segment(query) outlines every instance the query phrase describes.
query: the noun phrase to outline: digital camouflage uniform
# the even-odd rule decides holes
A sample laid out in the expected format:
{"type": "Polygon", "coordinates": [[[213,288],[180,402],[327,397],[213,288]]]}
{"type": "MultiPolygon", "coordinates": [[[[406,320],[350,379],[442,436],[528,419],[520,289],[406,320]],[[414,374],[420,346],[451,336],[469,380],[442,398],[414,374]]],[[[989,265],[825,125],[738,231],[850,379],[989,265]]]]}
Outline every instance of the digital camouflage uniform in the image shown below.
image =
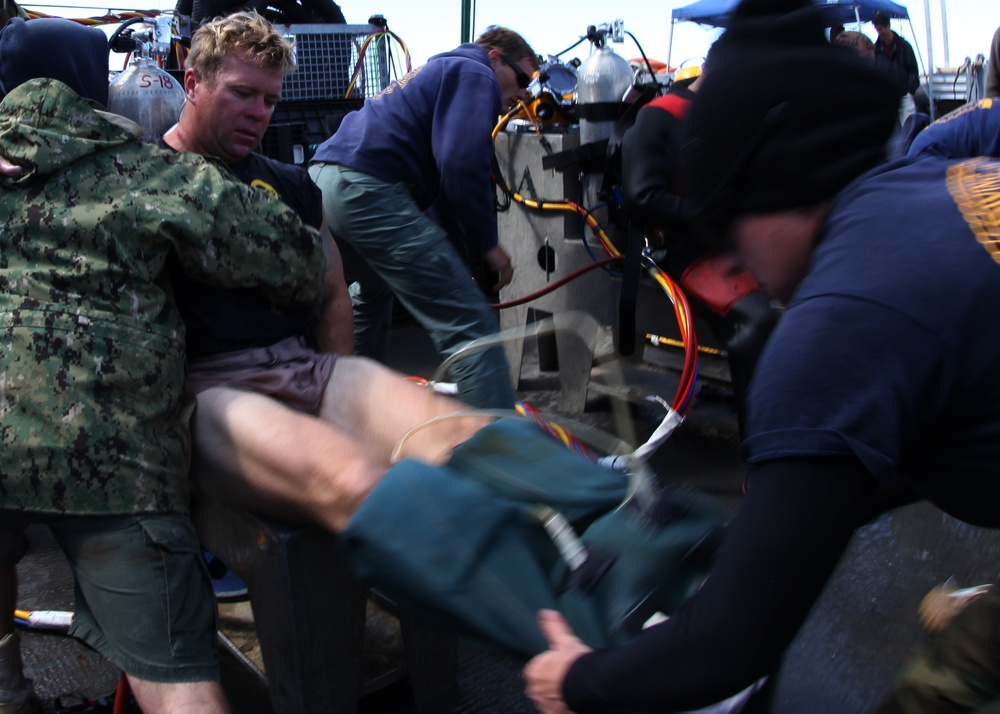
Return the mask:
{"type": "Polygon", "coordinates": [[[946,629],[918,653],[900,677],[889,695],[874,714],[957,714],[961,712],[976,712],[980,714],[1000,714],[1000,587],[994,585],[985,594],[978,597],[953,619],[946,629]]]}
{"type": "Polygon", "coordinates": [[[0,358],[0,508],[54,514],[101,515],[187,510],[190,402],[184,395],[184,333],[167,278],[167,259],[176,259],[186,273],[221,287],[264,287],[276,302],[310,310],[316,303],[326,268],[319,235],[276,200],[246,186],[195,154],[160,151],[136,141],[142,130],[130,121],[102,111],[56,80],[38,79],[19,86],[0,103],[0,154],[25,168],[24,177],[0,181],[0,315],[3,343],[0,358]]]}

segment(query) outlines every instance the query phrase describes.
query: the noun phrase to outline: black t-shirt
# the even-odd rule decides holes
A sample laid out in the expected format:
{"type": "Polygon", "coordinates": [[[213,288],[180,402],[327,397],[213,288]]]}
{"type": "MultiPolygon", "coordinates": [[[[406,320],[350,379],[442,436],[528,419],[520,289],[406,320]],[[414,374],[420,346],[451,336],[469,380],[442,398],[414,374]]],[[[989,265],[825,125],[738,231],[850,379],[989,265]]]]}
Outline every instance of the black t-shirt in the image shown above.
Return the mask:
{"type": "MultiPolygon", "coordinates": [[[[301,336],[312,342],[311,326],[312,316],[278,308],[257,289],[221,289],[196,281],[175,270],[172,275],[176,301],[186,325],[188,358],[193,359],[239,350],[270,345],[288,337],[301,336]]],[[[296,211],[303,221],[317,228],[323,224],[322,194],[303,169],[276,161],[255,153],[228,168],[244,183],[270,192],[296,211]]]]}

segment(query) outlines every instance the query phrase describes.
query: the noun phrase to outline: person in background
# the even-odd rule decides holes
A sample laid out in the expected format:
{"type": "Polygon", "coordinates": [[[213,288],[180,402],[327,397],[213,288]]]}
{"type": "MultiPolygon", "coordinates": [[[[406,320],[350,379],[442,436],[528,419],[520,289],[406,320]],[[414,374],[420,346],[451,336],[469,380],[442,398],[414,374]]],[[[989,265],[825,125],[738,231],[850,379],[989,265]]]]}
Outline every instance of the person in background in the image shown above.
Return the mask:
{"type": "Polygon", "coordinates": [[[876,66],[886,72],[893,80],[899,100],[899,124],[903,125],[907,117],[916,110],[914,94],[919,86],[919,68],[912,46],[897,33],[890,28],[890,19],[886,13],[879,11],[873,17],[872,24],[878,36],[874,44],[876,66]]]}
{"type": "Polygon", "coordinates": [[[195,155],[167,153],[139,141],[141,127],[104,109],[108,88],[108,53],[105,33],[68,20],[13,18],[0,32],[0,148],[7,177],[0,180],[0,304],[5,348],[0,356],[3,402],[0,423],[0,710],[28,712],[37,704],[23,675],[12,618],[17,589],[15,566],[25,550],[25,530],[30,524],[46,523],[66,556],[77,584],[71,632],[125,672],[137,702],[146,714],[229,711],[220,684],[215,601],[189,512],[190,397],[184,386],[184,331],[167,274],[170,260],[202,281],[232,288],[260,286],[278,306],[309,312],[315,309],[326,264],[319,236],[279,202],[232,180],[226,172],[195,155]]]}
{"type": "MultiPolygon", "coordinates": [[[[488,268],[500,275],[493,292],[510,283],[514,271],[509,257],[499,245],[491,175],[494,152],[492,130],[504,109],[522,99],[539,59],[520,35],[506,28],[492,28],[473,42],[436,56],[364,103],[363,108],[346,116],[337,132],[317,149],[308,172],[322,190],[332,233],[341,245],[354,301],[355,350],[359,355],[385,360],[393,297],[427,330],[439,352],[451,356],[472,341],[497,333],[500,322],[446,232],[423,212],[428,208],[447,213],[457,235],[465,236],[472,256],[482,255],[488,268]]],[[[460,400],[477,407],[512,408],[516,398],[501,346],[467,353],[452,366],[460,400]]]]}
{"type": "Polygon", "coordinates": [[[844,31],[836,35],[832,42],[833,45],[843,46],[854,50],[863,58],[871,61],[875,61],[875,47],[873,41],[861,32],[853,31],[844,31]]]}
{"type": "Polygon", "coordinates": [[[820,13],[809,0],[743,0],[713,51],[711,71],[685,119],[681,158],[687,188],[719,230],[712,231],[785,310],[756,367],[748,401],[747,430],[740,450],[748,465],[745,496],[704,585],[676,614],[621,647],[589,652],[554,612],[539,615],[552,649],[530,661],[524,671],[527,692],[544,714],[622,709],[645,711],[689,710],[719,701],[774,671],[847,548],[855,530],[890,508],[922,498],[969,524],[999,528],[1000,398],[1000,337],[990,329],[1000,297],[1000,224],[988,218],[1000,185],[1000,162],[986,159],[884,162],[885,144],[897,122],[897,96],[889,79],[869,63],[829,45],[820,13]],[[784,81],[760,85],[759,78],[781,72],[784,81]]]}
{"type": "Polygon", "coordinates": [[[638,111],[633,126],[626,131],[621,142],[621,181],[624,204],[629,220],[642,227],[647,236],[661,236],[667,251],[666,268],[688,294],[726,351],[741,430],[744,423],[745,396],[756,361],[778,317],[748,271],[736,269],[728,253],[707,252],[693,239],[692,210],[679,170],[681,126],[692,102],[710,70],[711,50],[701,70],[694,78],[675,80],[667,94],[653,99],[638,111]]]}
{"type": "Polygon", "coordinates": [[[709,70],[709,60],[700,69],[694,66],[695,74],[679,78],[680,73],[685,72],[690,68],[679,70],[667,93],[650,101],[637,112],[634,124],[622,135],[621,180],[624,202],[628,218],[647,228],[666,231],[681,239],[692,217],[692,210],[681,186],[678,168],[680,145],[680,128],[689,107],[709,70]]]}
{"type": "Polygon", "coordinates": [[[998,27],[993,37],[989,54],[985,90],[986,97],[991,98],[1000,97],[1000,27],[998,27]]]}

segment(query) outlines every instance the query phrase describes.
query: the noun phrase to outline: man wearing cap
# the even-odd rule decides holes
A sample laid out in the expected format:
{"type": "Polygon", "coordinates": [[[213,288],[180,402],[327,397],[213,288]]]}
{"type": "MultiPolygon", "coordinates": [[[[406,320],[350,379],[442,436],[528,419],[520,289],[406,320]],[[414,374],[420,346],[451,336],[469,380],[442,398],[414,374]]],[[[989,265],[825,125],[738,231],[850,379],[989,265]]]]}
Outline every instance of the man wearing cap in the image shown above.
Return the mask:
{"type": "Polygon", "coordinates": [[[0,711],[23,714],[38,704],[23,676],[13,618],[16,595],[16,564],[25,550],[25,528],[44,522],[66,555],[77,584],[71,633],[126,672],[136,699],[145,713],[228,712],[220,684],[215,601],[188,510],[191,398],[184,385],[184,328],[173,298],[167,267],[172,260],[197,279],[228,288],[261,287],[279,305],[311,315],[318,301],[326,262],[318,234],[275,198],[248,189],[213,164],[192,154],[169,154],[137,141],[143,131],[134,122],[104,111],[108,90],[108,53],[105,33],[68,20],[13,18],[0,32],[0,151],[8,178],[0,179],[0,313],[4,346],[0,365],[0,711]]]}
{"type": "Polygon", "coordinates": [[[1000,186],[1000,163],[985,159],[881,162],[884,145],[896,123],[896,98],[889,79],[852,53],[828,45],[814,7],[795,0],[745,0],[713,50],[713,68],[687,116],[683,154],[687,185],[741,261],[785,311],[758,364],[750,391],[743,455],[748,464],[747,493],[704,586],[677,614],[620,648],[589,652],[553,612],[539,617],[553,647],[526,666],[527,691],[544,714],[603,711],[609,708],[664,711],[696,709],[731,696],[774,670],[842,556],[855,529],[894,505],[925,498],[956,518],[981,526],[1000,527],[1000,476],[1000,336],[991,328],[1000,299],[1000,223],[990,218],[1000,186]],[[780,70],[787,80],[763,85],[756,79],[780,70]],[[801,73],[801,82],[787,76],[789,66],[801,73]]]}

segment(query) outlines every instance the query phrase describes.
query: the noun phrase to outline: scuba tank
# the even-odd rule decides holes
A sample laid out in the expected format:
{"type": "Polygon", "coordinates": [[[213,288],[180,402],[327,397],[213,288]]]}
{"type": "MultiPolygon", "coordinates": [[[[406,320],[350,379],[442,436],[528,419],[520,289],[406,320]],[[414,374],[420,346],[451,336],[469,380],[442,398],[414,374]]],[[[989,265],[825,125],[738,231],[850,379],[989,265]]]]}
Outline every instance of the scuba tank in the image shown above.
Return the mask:
{"type": "MultiPolygon", "coordinates": [[[[603,145],[590,147],[596,155],[605,156],[606,144],[623,109],[623,97],[632,85],[634,73],[628,61],[613,51],[607,44],[608,39],[614,40],[625,31],[618,20],[611,28],[588,26],[587,37],[592,42],[592,52],[577,68],[576,110],[579,121],[580,147],[604,141],[603,145]]],[[[583,204],[588,208],[598,203],[603,179],[603,163],[598,174],[593,168],[583,174],[583,204]]]]}
{"type": "Polygon", "coordinates": [[[159,67],[153,57],[169,57],[172,40],[172,17],[164,13],[151,22],[146,18],[137,18],[127,21],[109,39],[111,50],[119,52],[132,52],[134,57],[127,69],[118,74],[109,85],[108,110],[126,117],[141,125],[143,131],[142,141],[155,144],[178,120],[186,98],[181,81],[159,67]],[[130,23],[144,24],[147,28],[137,33],[126,26],[130,23]]]}
{"type": "Polygon", "coordinates": [[[142,141],[155,144],[178,120],[185,101],[185,94],[180,82],[167,72],[159,68],[151,58],[139,57],[131,62],[128,68],[119,74],[109,85],[109,111],[127,117],[143,127],[142,141]]]}
{"type": "Polygon", "coordinates": [[[605,45],[596,46],[588,58],[582,62],[577,71],[577,110],[580,117],[580,138],[582,144],[596,142],[610,137],[612,129],[620,111],[623,97],[632,84],[633,72],[629,62],[605,45]]]}

